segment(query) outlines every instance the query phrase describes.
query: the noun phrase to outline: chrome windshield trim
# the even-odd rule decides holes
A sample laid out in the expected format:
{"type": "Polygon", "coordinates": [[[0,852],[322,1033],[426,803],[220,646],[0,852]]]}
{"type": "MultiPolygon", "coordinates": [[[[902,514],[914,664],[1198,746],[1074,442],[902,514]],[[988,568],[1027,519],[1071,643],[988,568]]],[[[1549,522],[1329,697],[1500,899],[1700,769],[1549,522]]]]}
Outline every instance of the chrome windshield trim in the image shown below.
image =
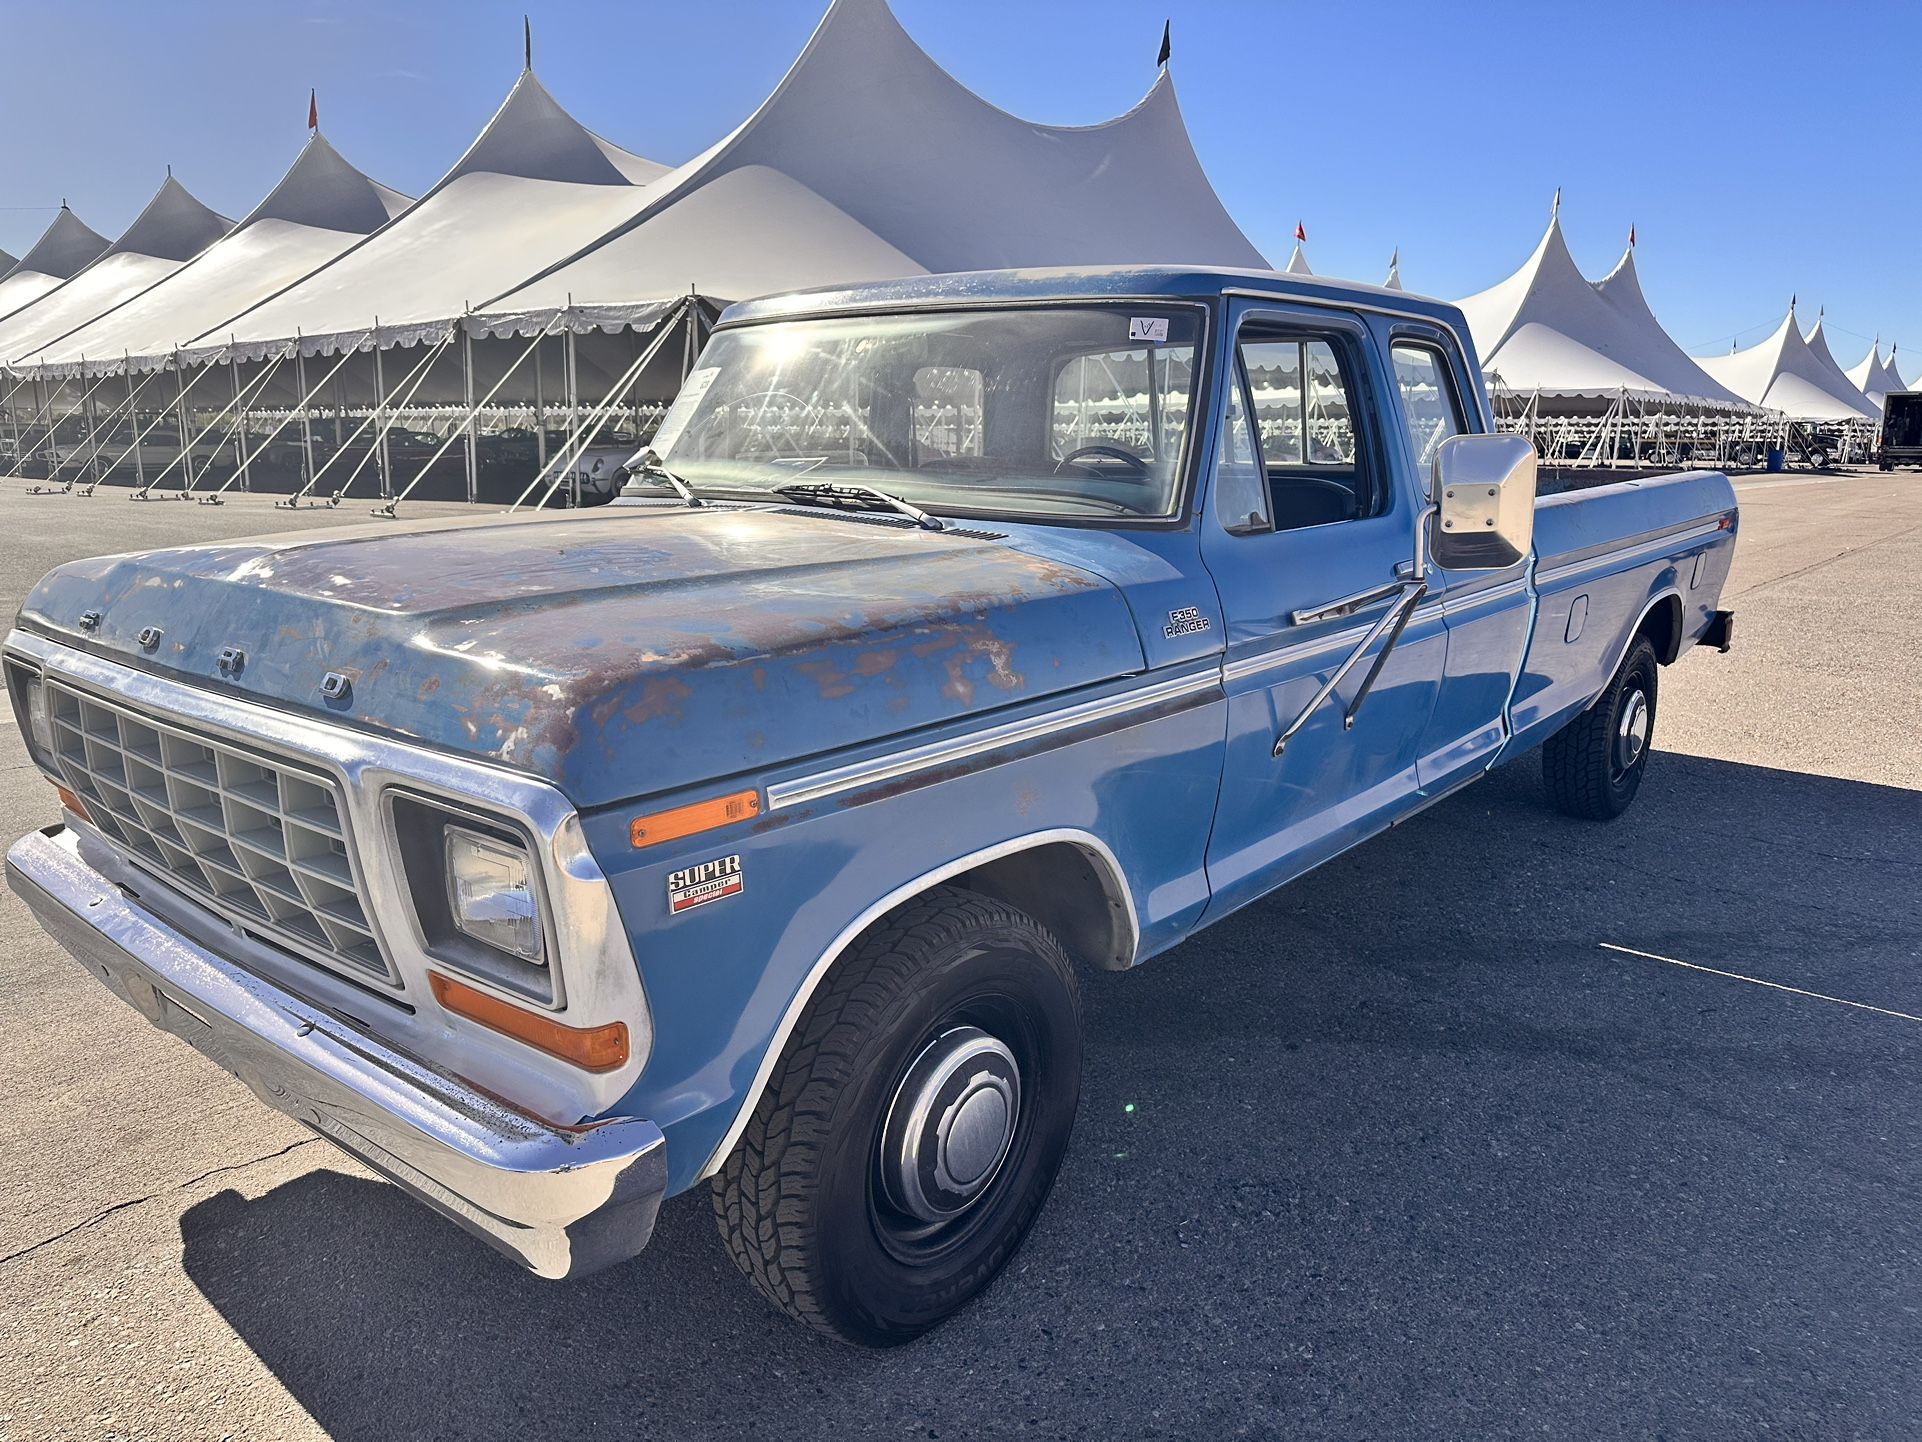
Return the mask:
{"type": "Polygon", "coordinates": [[[1211,666],[1207,671],[1177,677],[915,747],[893,752],[771,785],[766,788],[769,811],[788,809],[866,786],[881,783],[1092,724],[1221,687],[1220,668],[1211,666]]]}

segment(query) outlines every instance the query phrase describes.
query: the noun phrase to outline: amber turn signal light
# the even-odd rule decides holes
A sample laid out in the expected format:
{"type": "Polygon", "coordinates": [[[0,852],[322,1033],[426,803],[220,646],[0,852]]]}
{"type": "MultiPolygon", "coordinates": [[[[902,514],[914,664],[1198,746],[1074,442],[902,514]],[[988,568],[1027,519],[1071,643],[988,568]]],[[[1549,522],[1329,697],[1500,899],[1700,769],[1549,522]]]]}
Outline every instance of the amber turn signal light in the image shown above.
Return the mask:
{"type": "Polygon", "coordinates": [[[90,819],[89,814],[82,800],[71,790],[65,786],[56,783],[55,788],[62,805],[69,811],[84,819],[90,819]]]}
{"type": "Polygon", "coordinates": [[[575,1028],[527,1011],[432,970],[428,976],[434,996],[444,1009],[589,1071],[599,1072],[613,1070],[626,1062],[630,1053],[626,1023],[617,1021],[590,1028],[575,1028]]]}
{"type": "Polygon", "coordinates": [[[630,824],[630,839],[632,846],[639,848],[680,838],[750,818],[760,813],[761,803],[758,791],[750,789],[635,819],[630,824]]]}

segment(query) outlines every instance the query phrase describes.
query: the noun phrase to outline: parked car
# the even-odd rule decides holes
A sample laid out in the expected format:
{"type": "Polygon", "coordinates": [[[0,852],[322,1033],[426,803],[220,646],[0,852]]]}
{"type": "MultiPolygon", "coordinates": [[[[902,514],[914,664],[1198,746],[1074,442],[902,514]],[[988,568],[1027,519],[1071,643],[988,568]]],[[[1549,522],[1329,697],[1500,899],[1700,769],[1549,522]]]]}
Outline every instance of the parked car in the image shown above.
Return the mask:
{"type": "Polygon", "coordinates": [[[4,651],[20,734],[61,798],[62,822],[13,845],[7,876],[43,927],[113,991],[307,1125],[543,1277],[576,1276],[639,1253],[667,1194],[707,1189],[729,1254],[776,1307],[836,1337],[876,1345],[913,1338],[967,1303],[1010,1258],[1045,1202],[1074,1126],[1083,1048],[1079,988],[1148,959],[1511,759],[1538,753],[1549,800],[1578,818],[1618,817],[1643,786],[1665,664],[1732,636],[1721,598],[1739,518],[1727,477],[1702,471],[1536,499],[1533,447],[1492,429],[1464,319],[1452,305],[1324,280],[1250,272],[1132,269],[930,278],[752,302],[726,312],[621,500],[600,510],[152,551],[63,565],[32,589],[4,651]]]}

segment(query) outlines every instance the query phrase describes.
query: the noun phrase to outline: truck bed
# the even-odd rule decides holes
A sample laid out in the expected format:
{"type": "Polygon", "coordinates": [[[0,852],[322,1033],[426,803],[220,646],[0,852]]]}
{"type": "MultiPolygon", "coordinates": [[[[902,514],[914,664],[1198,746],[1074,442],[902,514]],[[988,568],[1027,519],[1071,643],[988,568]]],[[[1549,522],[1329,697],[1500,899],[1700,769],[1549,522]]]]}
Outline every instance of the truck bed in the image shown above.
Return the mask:
{"type": "Polygon", "coordinates": [[[1653,615],[1660,628],[1656,650],[1668,662],[1702,635],[1713,619],[1732,557],[1737,518],[1736,496],[1727,475],[1717,472],[1682,472],[1545,497],[1537,503],[1533,575],[1538,601],[1535,623],[1510,708],[1514,749],[1538,743],[1601,693],[1637,630],[1653,615]]]}

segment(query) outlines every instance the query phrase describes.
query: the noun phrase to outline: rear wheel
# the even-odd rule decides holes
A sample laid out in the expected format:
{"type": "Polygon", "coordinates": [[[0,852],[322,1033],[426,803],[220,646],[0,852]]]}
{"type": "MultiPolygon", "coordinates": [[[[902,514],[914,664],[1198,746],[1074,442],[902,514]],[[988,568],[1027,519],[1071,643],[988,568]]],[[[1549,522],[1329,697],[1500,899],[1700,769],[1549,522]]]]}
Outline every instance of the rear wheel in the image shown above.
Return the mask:
{"type": "Polygon", "coordinates": [[[1065,1151],[1078,1102],[1081,1045],[1078,998],[1070,961],[1052,935],[1026,914],[978,893],[942,886],[863,938],[836,967],[790,1041],[739,1145],[711,1186],[716,1217],[725,1244],[743,1272],[777,1308],[821,1331],[859,1345],[891,1345],[919,1336],[973,1299],[1009,1259],[1040,1211],[1065,1151]]]}
{"type": "Polygon", "coordinates": [[[1657,705],[1657,657],[1648,639],[1637,636],[1608,688],[1595,702],[1548,741],[1543,750],[1543,776],[1551,800],[1563,813],[1587,819],[1610,820],[1622,814],[1634,800],[1645,772],[1657,705]]]}

